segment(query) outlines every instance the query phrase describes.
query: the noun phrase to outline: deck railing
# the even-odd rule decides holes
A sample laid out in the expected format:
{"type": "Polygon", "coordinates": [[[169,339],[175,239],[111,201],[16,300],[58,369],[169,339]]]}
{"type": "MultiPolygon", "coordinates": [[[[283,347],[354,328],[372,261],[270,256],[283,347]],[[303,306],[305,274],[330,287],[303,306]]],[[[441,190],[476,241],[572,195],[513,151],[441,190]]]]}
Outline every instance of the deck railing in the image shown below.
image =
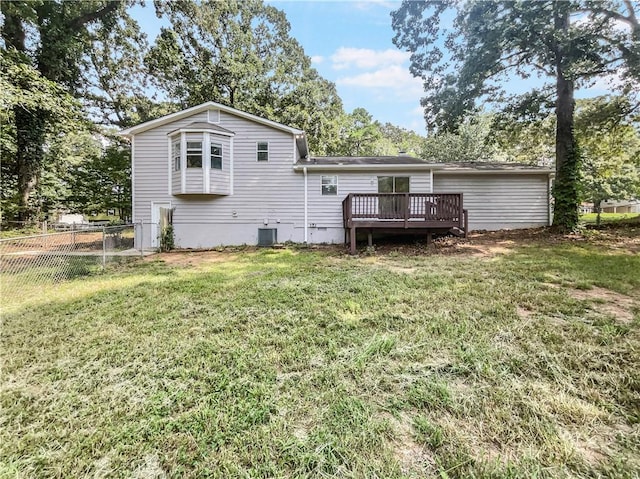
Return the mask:
{"type": "Polygon", "coordinates": [[[345,228],[350,227],[352,222],[365,221],[396,222],[401,221],[407,224],[411,222],[421,222],[433,224],[440,223],[454,224],[462,228],[464,224],[463,195],[459,193],[350,193],[343,201],[343,215],[345,228]]]}

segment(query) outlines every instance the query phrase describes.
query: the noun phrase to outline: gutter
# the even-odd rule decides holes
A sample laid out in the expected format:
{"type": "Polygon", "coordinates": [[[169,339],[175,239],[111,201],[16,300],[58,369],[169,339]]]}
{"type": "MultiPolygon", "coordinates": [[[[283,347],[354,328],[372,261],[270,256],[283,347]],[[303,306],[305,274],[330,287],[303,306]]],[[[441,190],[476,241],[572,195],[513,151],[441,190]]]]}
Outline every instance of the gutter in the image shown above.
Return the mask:
{"type": "Polygon", "coordinates": [[[552,174],[555,170],[547,169],[464,169],[449,169],[446,164],[335,164],[331,165],[321,164],[310,164],[308,165],[294,165],[293,170],[298,171],[360,171],[364,172],[371,171],[429,171],[446,174],[470,174],[474,175],[509,174],[552,174]]]}

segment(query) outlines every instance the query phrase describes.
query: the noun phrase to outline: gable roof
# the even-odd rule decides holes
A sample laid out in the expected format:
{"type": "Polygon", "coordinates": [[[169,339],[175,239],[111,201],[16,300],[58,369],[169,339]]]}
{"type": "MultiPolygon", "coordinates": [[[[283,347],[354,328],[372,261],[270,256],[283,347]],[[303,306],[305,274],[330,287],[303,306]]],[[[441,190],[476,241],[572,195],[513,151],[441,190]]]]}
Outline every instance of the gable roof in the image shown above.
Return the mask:
{"type": "Polygon", "coordinates": [[[275,122],[222,104],[210,101],[153,120],[148,121],[132,127],[120,131],[119,134],[126,137],[131,137],[135,135],[171,122],[185,118],[211,109],[215,109],[277,129],[283,131],[296,135],[304,135],[304,131],[275,122]]]}

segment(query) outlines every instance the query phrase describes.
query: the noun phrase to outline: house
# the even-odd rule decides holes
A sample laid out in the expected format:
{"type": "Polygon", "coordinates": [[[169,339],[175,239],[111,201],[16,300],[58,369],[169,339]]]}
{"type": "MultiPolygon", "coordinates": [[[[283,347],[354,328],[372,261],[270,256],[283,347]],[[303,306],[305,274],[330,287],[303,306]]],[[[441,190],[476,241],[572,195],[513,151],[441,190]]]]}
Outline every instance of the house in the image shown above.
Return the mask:
{"type": "Polygon", "coordinates": [[[601,212],[606,213],[640,213],[640,199],[629,199],[631,200],[612,201],[605,201],[601,203],[601,212]]]}
{"type": "Polygon", "coordinates": [[[550,222],[550,184],[552,169],[512,164],[480,163],[437,164],[406,156],[384,157],[314,157],[309,154],[306,137],[303,131],[213,102],[203,104],[138,125],[120,132],[131,140],[132,164],[133,220],[142,224],[142,233],[137,240],[145,249],[159,246],[159,225],[163,209],[173,209],[173,226],[176,246],[184,248],[208,248],[220,245],[261,244],[290,241],[300,243],[342,243],[351,240],[360,229],[370,233],[375,230],[451,231],[463,235],[467,229],[486,229],[519,228],[546,225],[550,222]]]}

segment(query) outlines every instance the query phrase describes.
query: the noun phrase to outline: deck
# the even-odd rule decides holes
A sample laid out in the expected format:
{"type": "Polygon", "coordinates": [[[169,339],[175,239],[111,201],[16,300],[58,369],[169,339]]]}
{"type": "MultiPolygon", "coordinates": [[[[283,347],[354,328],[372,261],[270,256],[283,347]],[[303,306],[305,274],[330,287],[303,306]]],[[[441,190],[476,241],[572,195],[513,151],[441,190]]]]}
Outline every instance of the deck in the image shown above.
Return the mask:
{"type": "Polygon", "coordinates": [[[449,232],[461,236],[466,236],[468,225],[467,211],[463,207],[463,195],[459,193],[350,193],[342,202],[345,233],[345,242],[349,243],[352,255],[356,253],[356,234],[358,229],[365,229],[369,231],[369,240],[370,244],[373,230],[397,231],[402,230],[426,230],[428,242],[433,233],[442,233],[449,232]]]}

